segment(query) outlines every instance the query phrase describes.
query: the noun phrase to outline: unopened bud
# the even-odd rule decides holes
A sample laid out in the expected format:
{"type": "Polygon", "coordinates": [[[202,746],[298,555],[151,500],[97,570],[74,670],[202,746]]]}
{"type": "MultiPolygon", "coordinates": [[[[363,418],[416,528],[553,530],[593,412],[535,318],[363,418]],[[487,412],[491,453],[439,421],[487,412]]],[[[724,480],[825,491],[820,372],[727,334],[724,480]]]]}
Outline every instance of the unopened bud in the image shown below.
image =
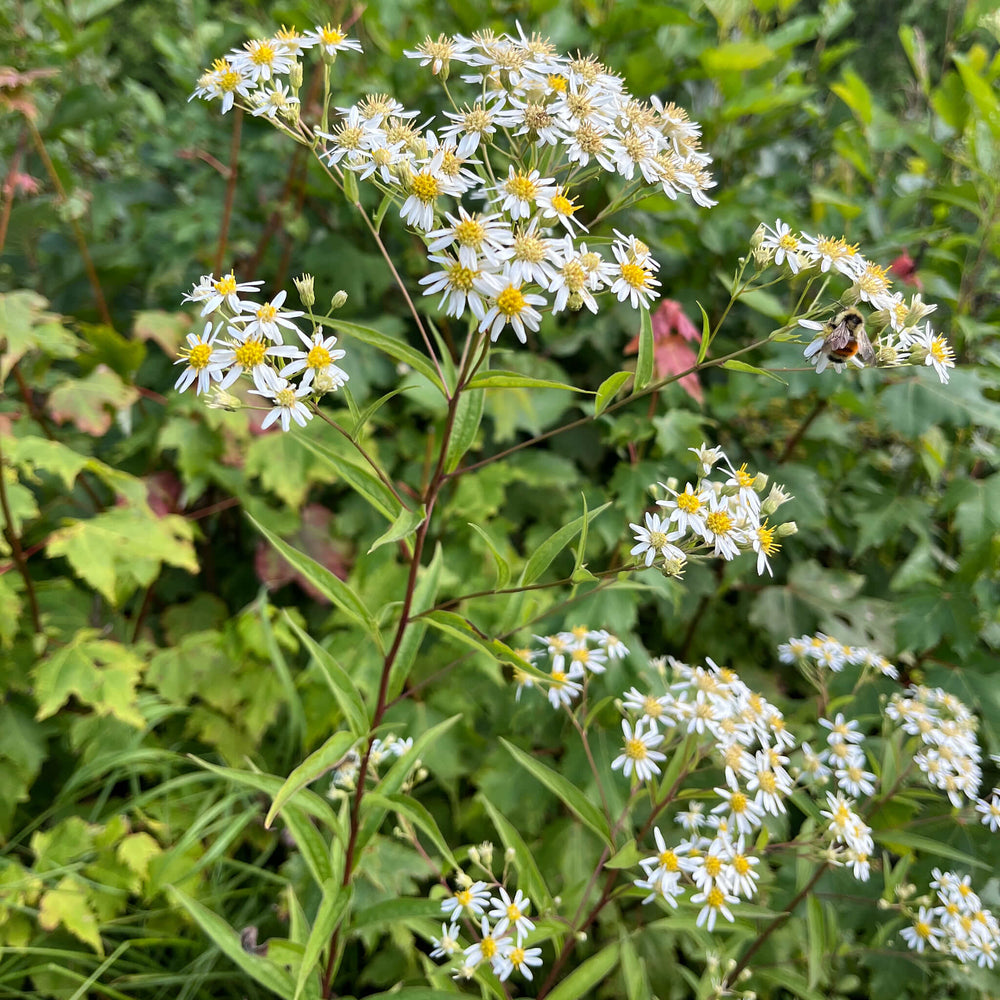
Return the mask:
{"type": "Polygon", "coordinates": [[[315,304],[314,276],[304,272],[301,276],[292,280],[299,294],[300,299],[305,307],[309,309],[315,304]]]}
{"type": "Polygon", "coordinates": [[[769,479],[768,475],[762,472],[758,472],[754,479],[753,486],[754,490],[761,495],[768,486],[769,479]]]}
{"type": "Polygon", "coordinates": [[[778,537],[788,537],[798,533],[797,525],[795,521],[788,521],[790,522],[785,522],[778,526],[776,532],[778,537]]]}
{"type": "Polygon", "coordinates": [[[289,72],[289,82],[292,90],[296,92],[301,88],[303,81],[303,68],[301,63],[297,61],[291,65],[289,72]]]}
{"type": "Polygon", "coordinates": [[[515,862],[516,858],[516,850],[512,847],[510,847],[505,850],[504,859],[506,864],[511,864],[515,862]]]}
{"type": "Polygon", "coordinates": [[[476,864],[480,864],[480,854],[478,849],[476,846],[472,846],[468,848],[467,855],[469,860],[476,864]]]}
{"type": "Polygon", "coordinates": [[[765,226],[760,224],[752,235],[749,241],[749,246],[752,252],[758,250],[762,244],[766,233],[765,226]]]}
{"type": "Polygon", "coordinates": [[[230,412],[234,412],[242,408],[243,404],[242,400],[227,391],[215,386],[206,401],[206,405],[212,409],[221,409],[230,412]]]}
{"type": "Polygon", "coordinates": [[[341,308],[347,301],[349,295],[345,290],[340,290],[331,298],[331,311],[335,311],[341,308]]]}
{"type": "Polygon", "coordinates": [[[481,862],[485,868],[490,868],[492,861],[494,848],[492,842],[484,842],[479,845],[479,853],[481,862]]]}

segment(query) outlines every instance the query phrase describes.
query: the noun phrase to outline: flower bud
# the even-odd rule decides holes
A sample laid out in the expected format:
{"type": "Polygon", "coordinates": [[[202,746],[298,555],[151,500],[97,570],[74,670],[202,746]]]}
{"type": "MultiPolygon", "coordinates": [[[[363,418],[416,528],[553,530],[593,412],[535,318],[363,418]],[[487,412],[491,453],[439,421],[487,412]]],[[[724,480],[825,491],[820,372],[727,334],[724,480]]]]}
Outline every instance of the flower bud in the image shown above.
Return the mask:
{"type": "Polygon", "coordinates": [[[298,92],[302,85],[303,81],[303,68],[301,62],[295,61],[291,66],[289,72],[289,82],[291,87],[294,92],[298,92]]]}
{"type": "Polygon", "coordinates": [[[305,272],[300,276],[292,280],[299,294],[300,300],[307,309],[311,309],[315,302],[314,276],[305,272]]]}
{"type": "Polygon", "coordinates": [[[505,850],[504,859],[506,864],[513,864],[516,860],[516,850],[512,847],[510,847],[505,850]]]}
{"type": "Polygon", "coordinates": [[[335,311],[341,308],[347,301],[349,295],[345,290],[340,290],[331,298],[331,311],[335,311]]]}
{"type": "Polygon", "coordinates": [[[227,391],[215,386],[206,401],[206,405],[212,409],[221,409],[230,412],[234,412],[242,408],[243,404],[242,400],[227,391]]]}
{"type": "Polygon", "coordinates": [[[776,533],[778,537],[790,537],[798,532],[796,521],[790,521],[782,524],[777,527],[776,533]]]}

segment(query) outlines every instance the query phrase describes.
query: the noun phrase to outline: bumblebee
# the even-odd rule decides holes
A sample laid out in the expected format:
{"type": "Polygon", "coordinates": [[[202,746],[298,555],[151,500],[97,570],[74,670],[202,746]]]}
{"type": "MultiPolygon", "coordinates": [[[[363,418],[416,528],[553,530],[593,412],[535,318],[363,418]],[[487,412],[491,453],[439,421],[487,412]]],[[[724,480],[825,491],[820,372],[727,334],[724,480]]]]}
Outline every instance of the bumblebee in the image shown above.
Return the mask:
{"type": "Polygon", "coordinates": [[[838,312],[834,318],[825,325],[824,330],[825,338],[820,349],[824,353],[834,362],[845,362],[857,355],[865,365],[875,365],[876,353],[864,327],[864,318],[860,311],[853,307],[847,307],[838,312]]]}

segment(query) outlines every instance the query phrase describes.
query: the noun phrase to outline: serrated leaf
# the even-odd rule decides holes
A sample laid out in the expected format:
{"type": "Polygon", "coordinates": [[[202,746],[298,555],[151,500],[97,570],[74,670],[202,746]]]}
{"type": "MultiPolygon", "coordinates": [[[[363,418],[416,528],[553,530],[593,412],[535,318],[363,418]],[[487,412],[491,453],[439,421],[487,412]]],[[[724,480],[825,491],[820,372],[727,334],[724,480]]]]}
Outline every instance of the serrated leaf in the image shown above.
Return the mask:
{"type": "Polygon", "coordinates": [[[651,317],[648,309],[642,305],[640,309],[640,325],[638,353],[635,376],[634,391],[639,392],[647,386],[652,379],[654,360],[654,338],[651,317]]]}
{"type": "Polygon", "coordinates": [[[522,586],[533,584],[562,550],[567,547],[581,530],[584,524],[588,524],[611,505],[610,501],[591,511],[587,512],[556,531],[538,547],[529,559],[523,570],[519,581],[522,586]]]}
{"type": "Polygon", "coordinates": [[[115,413],[131,406],[140,398],[137,388],[124,382],[121,377],[105,365],[100,365],[87,376],[67,379],[58,384],[49,395],[47,408],[57,423],[71,422],[80,430],[95,437],[102,437],[110,429],[115,413]]]}
{"type": "Polygon", "coordinates": [[[597,807],[578,789],[569,780],[501,737],[500,741],[517,763],[555,795],[570,811],[607,844],[611,844],[610,829],[606,820],[597,807]]]}
{"type": "Polygon", "coordinates": [[[179,515],[154,516],[150,511],[132,507],[119,507],[104,511],[89,519],[76,521],[55,531],[49,537],[45,552],[51,557],[65,556],[75,573],[113,605],[118,605],[139,587],[149,586],[159,575],[164,564],[175,566],[191,573],[197,573],[198,565],[194,550],[192,525],[179,515]]]}
{"type": "Polygon", "coordinates": [[[475,374],[469,382],[467,388],[472,389],[499,388],[560,389],[575,392],[583,392],[587,391],[561,382],[538,378],[511,371],[501,371],[489,370],[475,374]]]}
{"type": "Polygon", "coordinates": [[[620,950],[617,943],[612,943],[583,962],[564,978],[558,984],[547,996],[547,1000],[577,1000],[588,995],[591,989],[606,979],[617,964],[620,950]]]}
{"type": "Polygon", "coordinates": [[[324,949],[329,946],[334,931],[344,918],[352,900],[353,890],[350,885],[344,887],[331,878],[321,885],[322,897],[305,946],[296,982],[293,1000],[298,1000],[305,989],[309,979],[317,970],[324,949]]]}
{"type": "Polygon", "coordinates": [[[426,357],[406,343],[374,329],[360,325],[317,316],[317,323],[331,327],[338,332],[354,338],[372,346],[398,361],[403,362],[429,380],[444,396],[445,392],[441,381],[434,367],[426,357]]]}
{"type": "Polygon", "coordinates": [[[390,527],[372,543],[368,551],[368,555],[383,545],[404,539],[416,530],[426,519],[426,507],[422,504],[419,509],[415,511],[406,509],[402,510],[390,527]]]}
{"type": "Polygon", "coordinates": [[[457,403],[443,471],[450,473],[454,471],[475,441],[484,411],[485,395],[482,391],[463,391],[457,403]]]}
{"type": "Polygon", "coordinates": [[[144,832],[139,832],[128,835],[120,841],[116,849],[116,857],[142,880],[146,879],[151,859],[163,853],[163,849],[151,834],[144,832]]]}
{"type": "Polygon", "coordinates": [[[337,732],[326,740],[322,746],[311,754],[291,772],[275,796],[265,819],[265,827],[269,828],[281,808],[296,792],[332,769],[342,760],[357,740],[351,732],[337,732]]]}
{"type": "Polygon", "coordinates": [[[374,619],[365,605],[349,585],[340,579],[328,569],[293,548],[248,513],[248,518],[255,527],[284,558],[318,590],[350,618],[364,627],[381,649],[381,637],[374,619]]]}
{"type": "Polygon", "coordinates": [[[633,374],[626,371],[620,371],[613,374],[603,381],[595,395],[594,410],[594,415],[598,416],[607,408],[621,389],[633,374]]]}
{"type": "Polygon", "coordinates": [[[98,637],[97,630],[82,630],[66,645],[38,664],[32,672],[35,698],[39,706],[35,717],[40,720],[51,717],[73,696],[93,709],[99,716],[112,716],[136,728],[144,728],[147,720],[138,709],[137,685],[145,664],[130,648],[98,637]]]}
{"type": "Polygon", "coordinates": [[[97,917],[89,901],[87,884],[68,874],[55,887],[43,893],[39,902],[37,921],[42,929],[51,932],[61,925],[76,937],[103,956],[104,950],[100,935],[97,917]]]}
{"type": "Polygon", "coordinates": [[[265,957],[252,954],[244,950],[237,932],[220,917],[174,886],[165,887],[172,899],[182,907],[223,954],[254,980],[287,1000],[292,1000],[295,992],[295,983],[290,975],[265,957]]]}
{"type": "Polygon", "coordinates": [[[785,381],[775,374],[740,361],[735,359],[731,359],[723,363],[722,367],[729,370],[765,376],[778,382],[783,385],[788,385],[785,381]]]}

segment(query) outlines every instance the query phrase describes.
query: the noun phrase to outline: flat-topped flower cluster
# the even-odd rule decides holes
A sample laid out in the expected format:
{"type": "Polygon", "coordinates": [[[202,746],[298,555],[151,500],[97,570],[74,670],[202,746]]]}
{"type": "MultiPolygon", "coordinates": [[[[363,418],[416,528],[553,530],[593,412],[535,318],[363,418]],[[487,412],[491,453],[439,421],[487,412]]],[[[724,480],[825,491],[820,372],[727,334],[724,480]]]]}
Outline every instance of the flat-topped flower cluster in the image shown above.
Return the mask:
{"type": "Polygon", "coordinates": [[[621,232],[585,241],[589,221],[602,220],[655,188],[673,199],[686,196],[702,207],[712,206],[710,156],[700,148],[700,128],[678,105],[631,96],[622,79],[590,55],[562,56],[544,37],[483,32],[432,39],[405,53],[445,81],[457,65],[470,89],[466,103],[452,103],[438,121],[419,122],[419,114],[388,95],[374,94],[330,112],[328,95],[321,122],[311,125],[301,119],[298,92],[304,76],[300,57],[317,48],[329,68],[338,53],[361,46],[329,25],[302,34],[285,28],[273,38],[248,42],[206,70],[193,96],[221,101],[223,114],[234,106],[246,107],[312,148],[329,170],[344,182],[347,171],[375,186],[397,205],[401,219],[423,237],[431,270],[421,281],[425,295],[440,296],[439,306],[449,317],[467,316],[495,341],[508,326],[522,343],[539,327],[543,313],[585,308],[596,313],[602,293],[633,306],[647,306],[658,294],[657,263],[641,239],[621,232]],[[593,208],[592,181],[610,174],[626,182],[611,204],[593,208]]]}
{"type": "MultiPolygon", "coordinates": [[[[191,332],[176,364],[187,364],[174,385],[181,393],[194,384],[196,395],[215,390],[209,405],[234,410],[244,403],[227,391],[241,377],[253,385],[249,392],[261,397],[272,407],[261,423],[263,429],[280,420],[282,429],[288,431],[292,421],[303,427],[312,415],[307,402],[344,385],[350,376],[336,364],[347,352],[336,347],[337,337],[314,325],[312,335],[305,334],[295,322],[304,312],[284,308],[286,293],[284,289],[267,302],[244,297],[245,293],[257,293],[263,281],[238,282],[233,272],[216,278],[214,274],[203,275],[183,299],[201,306],[201,317],[208,317],[201,334],[191,332]],[[287,334],[297,335],[299,343],[285,344],[287,334]]],[[[305,277],[297,282],[312,295],[311,280],[305,277]]]]}
{"type": "Polygon", "coordinates": [[[892,291],[891,270],[866,259],[856,244],[849,244],[845,238],[795,232],[779,218],[773,226],[761,224],[751,242],[754,259],[762,266],[773,264],[786,267],[795,275],[847,279],[848,285],[837,302],[821,306],[817,303],[812,313],[824,309],[830,311],[830,318],[824,322],[808,317],[799,320],[798,325],[814,334],[803,354],[820,374],[830,365],[839,372],[849,366],[864,367],[863,351],[835,352],[825,346],[838,313],[845,307],[857,308],[862,321],[861,336],[872,341],[873,364],[879,368],[922,364],[933,368],[943,384],[950,380],[949,370],[955,366],[954,351],[946,337],[936,333],[926,317],[938,307],[934,304],[925,303],[917,292],[908,299],[899,291],[892,291]]]}
{"type": "Polygon", "coordinates": [[[796,532],[794,522],[771,526],[768,519],[791,497],[779,484],[770,485],[766,474],[748,472],[746,463],[735,469],[721,447],[708,447],[703,443],[701,447],[689,449],[698,457],[701,474],[693,486],[689,480],[681,492],[670,482],[658,485],[668,496],[655,502],[664,513],[646,512],[643,524],[631,523],[635,543],[630,553],[649,568],[657,559],[664,574],[680,577],[690,556],[697,553],[732,560],[744,551],[756,554],[757,573],[773,575],[770,560],[780,549],[779,537],[796,532]]]}

